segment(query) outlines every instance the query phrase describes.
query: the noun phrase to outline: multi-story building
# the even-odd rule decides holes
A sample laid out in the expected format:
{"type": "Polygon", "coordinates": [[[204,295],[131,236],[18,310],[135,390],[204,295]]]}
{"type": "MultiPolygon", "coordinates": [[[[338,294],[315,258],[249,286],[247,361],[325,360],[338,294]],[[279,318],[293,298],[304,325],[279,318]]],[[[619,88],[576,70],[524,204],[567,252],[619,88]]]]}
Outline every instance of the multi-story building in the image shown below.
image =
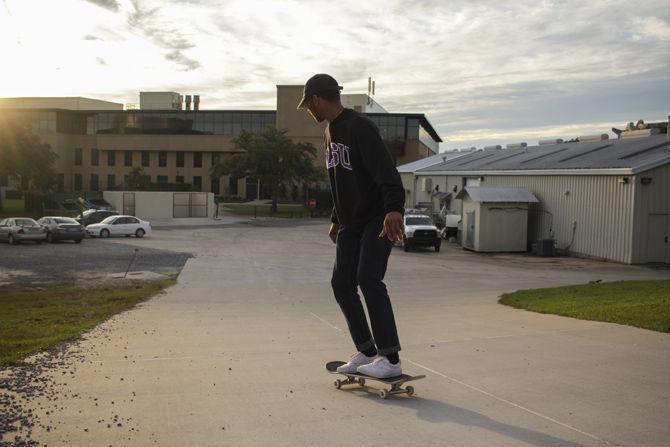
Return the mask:
{"type": "MultiPolygon", "coordinates": [[[[141,108],[124,108],[122,104],[85,98],[0,98],[0,112],[4,117],[27,123],[57,154],[58,192],[82,192],[121,189],[125,179],[134,168],[141,167],[153,183],[188,184],[195,190],[253,198],[259,195],[259,185],[254,179],[210,178],[209,169],[226,155],[236,152],[233,140],[242,130],[258,132],[271,125],[286,131],[288,136],[295,141],[310,142],[318,148],[323,145],[323,124],[316,124],[304,111],[296,109],[304,87],[279,85],[277,89],[277,110],[200,110],[198,96],[193,97],[194,111],[190,106],[190,96],[185,97],[175,92],[141,92],[141,108]],[[185,98],[187,107],[181,106],[185,98]]],[[[389,113],[366,95],[343,95],[344,104],[367,114],[378,126],[397,164],[401,164],[436,154],[439,149],[440,137],[423,114],[389,113]]],[[[323,164],[319,158],[315,163],[323,164]]]]}

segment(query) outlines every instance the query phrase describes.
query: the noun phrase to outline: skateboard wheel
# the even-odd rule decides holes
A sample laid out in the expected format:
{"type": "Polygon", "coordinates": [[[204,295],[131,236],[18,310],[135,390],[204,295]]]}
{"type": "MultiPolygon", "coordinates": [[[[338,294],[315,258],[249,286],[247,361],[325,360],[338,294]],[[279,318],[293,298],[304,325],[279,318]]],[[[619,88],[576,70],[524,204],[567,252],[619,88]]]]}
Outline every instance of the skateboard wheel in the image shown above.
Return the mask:
{"type": "Polygon", "coordinates": [[[386,399],[388,396],[388,392],[385,390],[380,390],[379,393],[380,398],[382,399],[386,399]]]}
{"type": "Polygon", "coordinates": [[[336,389],[340,389],[342,384],[341,380],[338,379],[334,381],[333,384],[336,389]]]}
{"type": "Polygon", "coordinates": [[[363,378],[359,378],[358,381],[361,386],[364,386],[365,384],[365,379],[363,378]]]}
{"type": "Polygon", "coordinates": [[[408,396],[412,396],[414,394],[414,390],[413,386],[408,386],[406,387],[406,391],[408,395],[408,396]]]}

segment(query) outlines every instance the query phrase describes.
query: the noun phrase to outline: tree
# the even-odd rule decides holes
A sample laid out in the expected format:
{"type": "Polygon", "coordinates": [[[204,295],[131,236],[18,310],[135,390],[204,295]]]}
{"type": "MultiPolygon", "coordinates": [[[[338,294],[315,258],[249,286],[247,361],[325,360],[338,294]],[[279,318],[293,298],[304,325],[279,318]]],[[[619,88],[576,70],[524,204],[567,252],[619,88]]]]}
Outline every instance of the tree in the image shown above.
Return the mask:
{"type": "Polygon", "coordinates": [[[272,212],[277,212],[277,201],[279,196],[285,194],[294,186],[307,184],[322,180],[324,171],[314,166],[313,161],[317,151],[312,144],[302,142],[296,143],[286,136],[286,131],[280,131],[273,127],[269,127],[257,134],[243,131],[234,140],[235,149],[245,151],[225,157],[216,165],[211,168],[210,173],[211,178],[219,178],[224,175],[231,175],[237,178],[248,177],[256,178],[269,189],[272,199],[272,212]]]}
{"type": "MultiPolygon", "coordinates": [[[[24,125],[8,119],[0,119],[0,177],[16,177],[21,179],[21,188],[42,193],[48,193],[56,184],[56,174],[54,164],[58,156],[47,143],[43,142],[39,136],[24,125]]],[[[0,202],[0,210],[3,206],[0,202]]]]}
{"type": "Polygon", "coordinates": [[[150,184],[150,176],[146,174],[142,167],[136,167],[132,169],[124,183],[124,189],[128,190],[141,191],[148,189],[150,184]]]}

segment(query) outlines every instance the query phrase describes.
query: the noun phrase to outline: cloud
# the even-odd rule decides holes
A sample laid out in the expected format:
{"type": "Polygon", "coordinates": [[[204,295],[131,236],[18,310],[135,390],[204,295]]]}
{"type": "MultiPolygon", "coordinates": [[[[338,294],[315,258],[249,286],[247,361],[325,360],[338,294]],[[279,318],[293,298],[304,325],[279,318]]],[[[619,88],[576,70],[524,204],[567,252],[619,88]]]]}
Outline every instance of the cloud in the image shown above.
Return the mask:
{"type": "Polygon", "coordinates": [[[190,59],[181,52],[177,50],[173,51],[165,55],[165,59],[175,62],[178,64],[183,66],[185,70],[194,70],[200,67],[200,63],[196,60],[190,59]]]}
{"type": "Polygon", "coordinates": [[[184,70],[188,71],[197,69],[201,66],[200,62],[185,55],[183,51],[193,48],[195,45],[183,36],[178,29],[165,24],[159,13],[160,9],[158,6],[153,8],[145,6],[141,0],[132,0],[133,11],[128,14],[128,24],[130,28],[140,31],[157,45],[164,49],[171,50],[165,54],[165,59],[183,66],[184,70]]]}
{"type": "Polygon", "coordinates": [[[120,7],[119,3],[115,0],[83,0],[98,6],[99,6],[114,12],[118,12],[120,8],[120,7]]]}
{"type": "MultiPolygon", "coordinates": [[[[670,10],[663,0],[649,0],[631,7],[627,0],[596,0],[587,3],[574,0],[520,0],[513,2],[454,0],[447,4],[441,0],[312,1],[286,0],[121,0],[91,2],[119,14],[102,14],[96,8],[80,7],[82,13],[58,28],[46,20],[40,21],[26,5],[13,7],[13,22],[21,31],[23,46],[14,43],[17,32],[0,26],[0,34],[12,54],[23,55],[32,39],[34,52],[69,47],[88,52],[95,39],[95,54],[109,65],[88,66],[77,58],[49,61],[81,76],[85,83],[64,75],[40,83],[26,79],[25,73],[34,72],[24,65],[7,68],[14,90],[18,82],[56,91],[68,88],[79,94],[100,94],[97,77],[104,68],[111,81],[105,84],[111,97],[146,88],[201,93],[206,108],[273,109],[276,105],[276,84],[299,84],[316,72],[331,72],[344,86],[344,93],[366,93],[368,75],[376,81],[376,100],[391,112],[425,113],[448,146],[454,144],[464,145],[468,137],[474,145],[491,137],[523,141],[523,135],[557,131],[556,137],[573,137],[572,127],[609,123],[601,132],[635,119],[667,116],[670,93],[670,10]]],[[[57,7],[46,3],[44,16],[57,13],[57,7]]],[[[137,102],[134,98],[122,97],[118,102],[137,102]]]]}

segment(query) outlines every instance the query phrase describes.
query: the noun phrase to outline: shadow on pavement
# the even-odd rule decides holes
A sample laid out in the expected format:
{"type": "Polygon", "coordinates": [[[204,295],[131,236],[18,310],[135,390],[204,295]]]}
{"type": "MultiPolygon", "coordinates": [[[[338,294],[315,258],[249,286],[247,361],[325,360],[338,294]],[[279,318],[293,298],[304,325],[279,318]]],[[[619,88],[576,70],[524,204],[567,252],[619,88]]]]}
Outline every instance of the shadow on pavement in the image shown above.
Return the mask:
{"type": "Polygon", "coordinates": [[[386,400],[381,400],[377,395],[368,393],[355,389],[345,390],[362,398],[371,399],[382,405],[393,405],[415,410],[417,418],[424,421],[434,423],[450,423],[473,427],[477,427],[515,439],[534,446],[543,447],[557,446],[568,447],[591,447],[596,444],[606,445],[604,442],[595,440],[593,444],[583,444],[566,440],[550,435],[525,428],[503,423],[477,412],[435,400],[415,396],[411,398],[401,397],[391,397],[386,400]]]}

